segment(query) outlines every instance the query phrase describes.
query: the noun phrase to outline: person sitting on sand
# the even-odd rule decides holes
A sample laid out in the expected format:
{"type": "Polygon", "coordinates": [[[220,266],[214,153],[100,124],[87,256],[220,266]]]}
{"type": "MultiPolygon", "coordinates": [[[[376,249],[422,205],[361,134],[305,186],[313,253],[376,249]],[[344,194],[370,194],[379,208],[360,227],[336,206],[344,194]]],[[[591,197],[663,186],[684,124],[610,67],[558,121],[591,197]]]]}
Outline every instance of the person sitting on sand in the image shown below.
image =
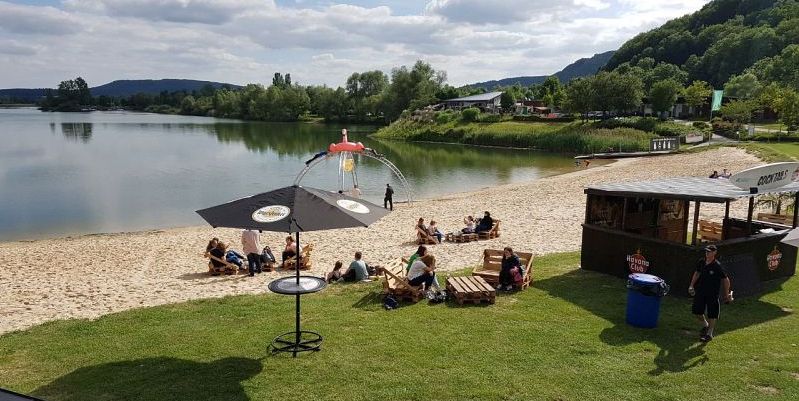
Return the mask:
{"type": "Polygon", "coordinates": [[[207,257],[210,253],[210,251],[217,247],[217,246],[219,242],[218,238],[214,237],[209,242],[206,248],[205,256],[207,257]]]}
{"type": "Polygon", "coordinates": [[[422,218],[420,217],[417,222],[417,223],[416,227],[421,230],[425,232],[429,232],[428,229],[428,228],[424,223],[424,218],[422,218]]]}
{"type": "Polygon", "coordinates": [[[475,230],[478,232],[490,231],[493,226],[494,221],[489,212],[485,210],[484,215],[484,217],[480,219],[477,225],[475,230]]]}
{"type": "Polygon", "coordinates": [[[272,267],[276,264],[276,259],[269,246],[265,246],[262,251],[260,258],[262,264],[266,269],[267,271],[271,271],[272,267]]]}
{"type": "Polygon", "coordinates": [[[246,259],[243,255],[232,249],[228,249],[225,255],[225,260],[229,263],[235,264],[241,270],[245,270],[244,264],[244,260],[246,259]]]}
{"type": "Polygon", "coordinates": [[[413,286],[418,286],[425,283],[425,290],[430,291],[434,289],[437,293],[441,291],[435,272],[436,266],[435,257],[431,254],[427,254],[415,260],[407,274],[409,284],[413,286]]]}
{"type": "Polygon", "coordinates": [[[475,232],[476,225],[475,220],[473,216],[469,215],[464,220],[465,227],[461,231],[466,234],[470,234],[475,232]]]}
{"type": "Polygon", "coordinates": [[[297,255],[297,248],[295,243],[293,237],[289,235],[286,238],[286,243],[283,253],[282,251],[282,256],[281,263],[283,268],[286,268],[286,264],[288,260],[297,255]]]}
{"type": "Polygon", "coordinates": [[[360,251],[356,251],[354,257],[355,259],[351,262],[346,272],[342,274],[343,281],[348,282],[352,282],[359,281],[368,280],[369,274],[366,263],[362,259],[362,254],[360,251]]]}
{"type": "Polygon", "coordinates": [[[331,283],[340,281],[342,277],[341,269],[344,264],[340,261],[336,261],[332,271],[327,273],[325,280],[327,283],[331,283]]]}
{"type": "Polygon", "coordinates": [[[718,174],[717,170],[713,170],[713,171],[709,177],[710,178],[719,178],[719,174],[718,174]]]}
{"type": "Polygon", "coordinates": [[[724,168],[722,172],[719,176],[719,178],[723,178],[728,179],[733,175],[727,170],[729,169],[724,168]]]}
{"type": "Polygon", "coordinates": [[[227,274],[232,274],[233,271],[226,268],[228,266],[222,261],[226,260],[226,244],[217,240],[216,246],[208,251],[209,255],[213,256],[216,258],[211,260],[215,275],[224,271],[227,274]]]}
{"type": "Polygon", "coordinates": [[[496,289],[509,291],[513,290],[514,286],[518,284],[516,278],[523,276],[523,272],[520,259],[513,251],[511,247],[505,247],[503,251],[503,256],[501,262],[501,268],[499,276],[499,285],[496,289]]]}
{"type": "Polygon", "coordinates": [[[432,236],[437,238],[439,244],[440,242],[441,244],[443,237],[443,233],[437,228],[437,224],[435,220],[431,220],[427,232],[432,236]]]}
{"type": "Polygon", "coordinates": [[[408,258],[408,262],[406,268],[406,272],[409,271],[414,261],[418,258],[427,254],[427,250],[426,246],[422,245],[420,245],[415,253],[408,258]]]}

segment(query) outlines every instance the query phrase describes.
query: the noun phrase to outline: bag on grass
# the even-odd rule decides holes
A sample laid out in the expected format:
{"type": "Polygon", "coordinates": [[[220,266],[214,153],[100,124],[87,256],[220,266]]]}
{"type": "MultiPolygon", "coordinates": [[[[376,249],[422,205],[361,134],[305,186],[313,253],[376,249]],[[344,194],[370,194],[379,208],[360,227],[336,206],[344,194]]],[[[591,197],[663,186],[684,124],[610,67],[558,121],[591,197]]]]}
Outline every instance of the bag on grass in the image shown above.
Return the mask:
{"type": "Polygon", "coordinates": [[[513,267],[510,271],[515,285],[520,286],[523,284],[523,276],[521,270],[521,268],[517,266],[518,267],[513,267]]]}

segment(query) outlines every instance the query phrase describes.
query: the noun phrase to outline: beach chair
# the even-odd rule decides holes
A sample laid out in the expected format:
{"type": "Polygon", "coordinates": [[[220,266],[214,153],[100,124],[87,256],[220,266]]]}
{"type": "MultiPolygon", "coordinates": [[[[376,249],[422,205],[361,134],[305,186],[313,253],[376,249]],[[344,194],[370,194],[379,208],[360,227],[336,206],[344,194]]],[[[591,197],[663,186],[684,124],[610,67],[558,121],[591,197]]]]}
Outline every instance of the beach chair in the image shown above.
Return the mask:
{"type": "MultiPolygon", "coordinates": [[[[483,257],[483,264],[475,268],[471,275],[481,277],[487,282],[493,285],[499,285],[499,275],[501,268],[501,262],[503,254],[503,250],[485,249],[483,257]]],[[[533,257],[532,253],[520,252],[514,252],[519,258],[523,268],[524,274],[521,289],[527,288],[532,282],[532,265],[533,257]]]]}
{"type": "Polygon", "coordinates": [[[230,263],[225,260],[218,258],[214,256],[209,253],[205,253],[205,257],[209,258],[208,269],[208,273],[214,276],[222,274],[235,274],[239,269],[237,265],[230,263]],[[221,263],[224,265],[221,267],[215,267],[212,261],[216,261],[221,263]]]}
{"type": "Polygon", "coordinates": [[[385,278],[383,282],[383,293],[387,295],[391,295],[400,300],[407,300],[413,302],[417,302],[424,297],[424,291],[422,286],[411,286],[408,282],[405,268],[406,264],[401,261],[393,261],[382,268],[382,272],[385,278]]]}
{"type": "Polygon", "coordinates": [[[705,220],[699,220],[698,223],[698,228],[697,228],[701,241],[706,242],[710,242],[721,241],[723,238],[723,227],[721,223],[714,222],[705,220]]]}
{"type": "MultiPolygon", "coordinates": [[[[300,270],[308,270],[312,268],[311,253],[314,248],[314,244],[308,244],[302,247],[301,255],[300,270]]],[[[296,265],[296,256],[290,258],[285,262],[284,267],[286,269],[295,269],[296,265]]]]}
{"type": "Polygon", "coordinates": [[[428,233],[428,232],[417,226],[416,228],[417,236],[417,243],[420,245],[435,244],[439,244],[436,238],[428,233]]]}
{"type": "Polygon", "coordinates": [[[479,238],[482,239],[490,239],[497,238],[501,235],[499,230],[500,226],[500,220],[494,220],[493,224],[491,229],[487,231],[482,231],[477,233],[479,238]]]}

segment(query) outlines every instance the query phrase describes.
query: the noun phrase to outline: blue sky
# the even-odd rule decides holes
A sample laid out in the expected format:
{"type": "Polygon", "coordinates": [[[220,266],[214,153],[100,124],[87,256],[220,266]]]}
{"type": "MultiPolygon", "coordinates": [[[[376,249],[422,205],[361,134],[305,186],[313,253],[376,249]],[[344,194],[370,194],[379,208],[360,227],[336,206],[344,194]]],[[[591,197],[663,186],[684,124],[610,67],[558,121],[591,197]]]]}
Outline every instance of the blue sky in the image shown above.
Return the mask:
{"type": "Polygon", "coordinates": [[[649,0],[507,0],[502,1],[468,0],[351,1],[295,0],[0,0],[0,87],[54,87],[59,81],[81,75],[93,86],[117,79],[191,78],[236,83],[269,83],[275,71],[291,73],[295,81],[305,84],[342,85],[350,73],[378,69],[384,71],[422,59],[448,74],[448,82],[456,86],[479,81],[515,76],[552,74],[579,58],[614,49],[637,34],[653,28],[670,19],[698,10],[708,0],[672,0],[668,2],[649,0]]]}

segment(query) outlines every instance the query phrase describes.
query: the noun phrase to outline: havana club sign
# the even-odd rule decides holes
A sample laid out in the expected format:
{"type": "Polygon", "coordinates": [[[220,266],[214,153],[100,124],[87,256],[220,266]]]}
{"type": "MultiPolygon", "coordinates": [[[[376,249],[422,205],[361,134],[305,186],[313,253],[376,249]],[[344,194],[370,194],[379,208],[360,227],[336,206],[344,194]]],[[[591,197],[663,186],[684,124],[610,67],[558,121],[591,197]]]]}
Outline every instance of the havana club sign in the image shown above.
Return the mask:
{"type": "Polygon", "coordinates": [[[627,255],[626,259],[630,272],[635,273],[646,273],[649,268],[650,264],[641,253],[639,248],[634,255],[627,255]]]}
{"type": "Polygon", "coordinates": [[[768,254],[766,258],[768,269],[772,271],[776,270],[779,266],[782,257],[782,253],[778,250],[776,244],[773,250],[768,254]]]}

